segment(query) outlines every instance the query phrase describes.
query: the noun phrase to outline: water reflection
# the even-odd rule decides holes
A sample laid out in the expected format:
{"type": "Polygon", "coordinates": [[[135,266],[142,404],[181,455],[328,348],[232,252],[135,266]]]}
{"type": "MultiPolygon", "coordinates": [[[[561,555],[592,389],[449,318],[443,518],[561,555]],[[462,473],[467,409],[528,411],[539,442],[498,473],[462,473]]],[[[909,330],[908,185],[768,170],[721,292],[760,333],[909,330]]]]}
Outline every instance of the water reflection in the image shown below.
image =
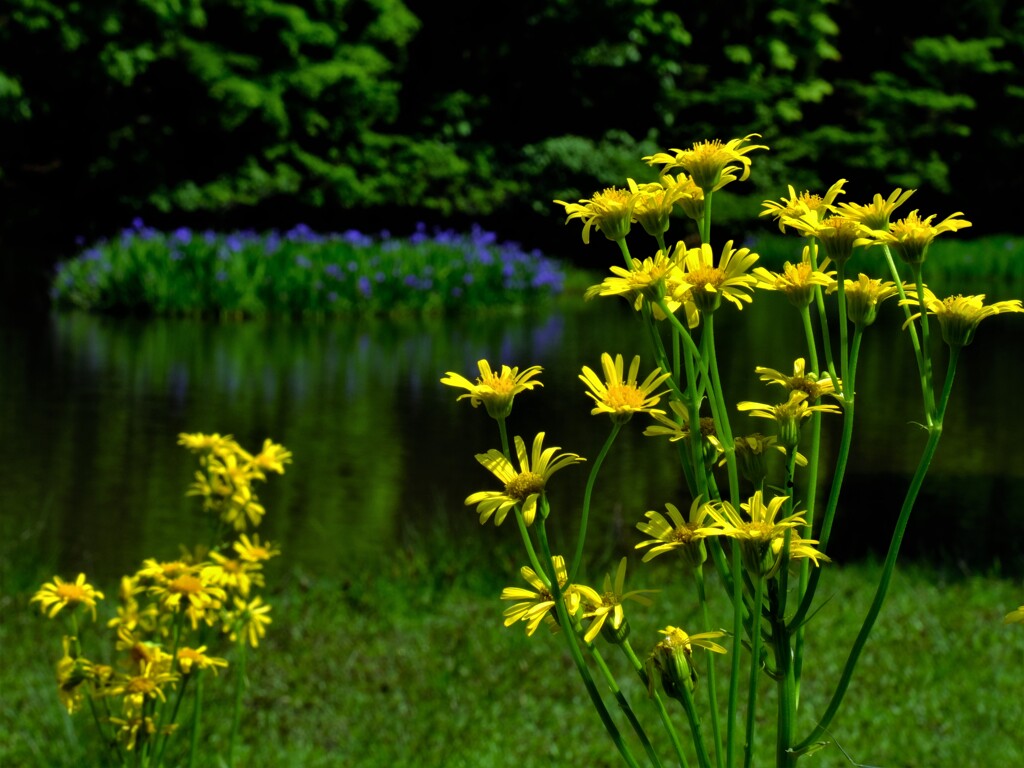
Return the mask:
{"type": "MultiPolygon", "coordinates": [[[[454,319],[372,320],[310,324],[283,322],[212,323],[189,320],[118,319],[57,313],[33,327],[2,328],[0,396],[6,440],[0,441],[0,530],[4,568],[15,574],[30,566],[70,574],[83,569],[105,580],[135,568],[143,555],[172,556],[179,543],[194,543],[205,531],[192,502],[181,495],[193,475],[192,457],[175,444],[178,431],[226,431],[253,448],[267,435],[293,449],[296,461],[284,478],[273,477],[261,495],[269,511],[263,531],[308,571],[342,576],[352,568],[381,567],[397,545],[457,546],[472,536],[495,541],[515,535],[512,530],[481,530],[462,499],[490,482],[471,456],[498,444],[493,423],[437,382],[447,370],[470,374],[481,357],[514,365],[542,364],[544,388],[522,396],[511,419],[512,432],[529,436],[544,428],[549,443],[594,458],[607,435],[607,421],[592,417],[577,374],[582,365],[598,366],[601,351],[643,351],[634,317],[620,304],[606,302],[573,312],[454,319]]],[[[907,539],[908,552],[981,564],[996,554],[1007,567],[1020,568],[1024,548],[1024,521],[1017,512],[1024,490],[1023,418],[1013,404],[1022,367],[1010,323],[991,322],[965,354],[944,438],[907,539]]],[[[894,353],[901,339],[897,316],[884,316],[865,342],[858,393],[858,436],[835,540],[843,557],[882,546],[923,441],[923,432],[907,424],[918,418],[916,379],[910,355],[894,353]]],[[[615,543],[602,536],[601,547],[628,550],[636,540],[632,527],[646,509],[686,500],[678,471],[663,443],[640,437],[640,424],[623,432],[598,485],[595,516],[621,534],[615,543]]],[[[738,317],[723,313],[719,334],[729,399],[769,399],[751,369],[758,364],[787,370],[800,350],[783,342],[799,333],[799,320],[770,295],[748,310],[740,337],[738,317]]],[[[586,481],[586,468],[562,472],[552,490],[554,507],[566,520],[586,481]]],[[[826,461],[835,453],[839,419],[827,428],[821,452],[826,461]]]]}

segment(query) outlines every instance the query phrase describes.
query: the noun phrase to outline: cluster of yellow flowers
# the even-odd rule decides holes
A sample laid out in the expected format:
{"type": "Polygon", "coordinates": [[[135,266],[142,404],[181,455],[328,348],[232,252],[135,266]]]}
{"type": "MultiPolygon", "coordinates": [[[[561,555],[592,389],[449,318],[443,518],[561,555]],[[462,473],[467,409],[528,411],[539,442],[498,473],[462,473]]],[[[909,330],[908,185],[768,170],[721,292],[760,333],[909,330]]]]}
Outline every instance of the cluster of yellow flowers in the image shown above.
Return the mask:
{"type": "Polygon", "coordinates": [[[146,559],[135,573],[121,578],[116,613],[106,624],[115,660],[107,664],[84,652],[80,614],[87,612],[95,622],[97,602],[105,596],[87,582],[84,572],[73,583],[56,576],[31,598],[50,619],[67,609],[68,628],[63,637],[63,655],[57,664],[58,696],[70,715],[88,701],[103,732],[127,752],[144,753],[147,765],[160,765],[168,736],[176,730],[175,716],[188,685],[204,671],[227,667],[227,660],[210,654],[207,644],[224,637],[239,645],[256,647],[271,622],[270,607],[255,591],[265,586],[263,564],[281,553],[274,544],[243,532],[246,520],[256,526],[264,513],[252,514],[256,502],[249,486],[254,479],[265,479],[264,471],[282,472],[292,454],[268,440],[256,457],[247,453],[229,436],[182,433],[179,443],[199,454],[203,469],[189,494],[204,496],[204,507],[219,514],[221,521],[236,529],[236,533],[210,549],[184,550],[176,560],[146,559]],[[197,492],[198,485],[210,492],[197,492]]]}

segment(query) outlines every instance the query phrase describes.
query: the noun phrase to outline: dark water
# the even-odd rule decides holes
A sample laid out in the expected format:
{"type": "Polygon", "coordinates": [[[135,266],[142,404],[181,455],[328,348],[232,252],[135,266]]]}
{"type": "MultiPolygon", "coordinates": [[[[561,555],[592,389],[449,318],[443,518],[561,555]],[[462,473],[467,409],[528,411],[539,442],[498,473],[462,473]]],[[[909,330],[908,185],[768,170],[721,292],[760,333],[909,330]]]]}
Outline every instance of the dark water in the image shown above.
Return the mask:
{"type": "MultiPolygon", "coordinates": [[[[510,425],[513,434],[549,433],[546,442],[594,459],[609,430],[606,418],[593,417],[578,374],[583,364],[598,368],[601,351],[643,354],[645,373],[651,361],[638,323],[624,304],[603,300],[577,311],[474,319],[370,320],[308,324],[263,321],[228,323],[55,314],[0,327],[0,472],[0,564],[9,587],[19,588],[22,574],[86,572],[107,584],[149,556],[173,558],[180,544],[194,544],[205,530],[195,503],[183,495],[194,470],[194,458],[175,443],[180,431],[228,432],[254,450],[267,435],[291,448],[296,460],[284,477],[272,476],[260,495],[268,511],[261,533],[280,543],[290,563],[308,573],[342,578],[354,568],[384,568],[398,549],[442,560],[453,548],[494,544],[515,537],[513,526],[482,530],[462,499],[494,484],[472,455],[500,444],[492,421],[438,381],[449,369],[471,376],[478,358],[518,365],[542,364],[544,387],[517,398],[510,425]]],[[[997,558],[1004,571],[1024,571],[1024,422],[1019,395],[1022,372],[1019,316],[988,319],[962,361],[944,436],[903,548],[909,557],[984,569],[997,558]]],[[[858,428],[832,554],[853,559],[883,549],[925,436],[909,422],[920,419],[916,373],[893,306],[866,337],[858,385],[858,428]]],[[[629,551],[639,538],[633,527],[646,510],[689,501],[668,443],[640,436],[647,419],[638,419],[624,430],[599,480],[594,505],[593,547],[604,554],[629,551]]],[[[730,400],[768,401],[774,395],[752,373],[756,364],[788,371],[799,352],[799,320],[779,297],[762,295],[742,316],[724,308],[718,329],[721,365],[730,400]]],[[[567,468],[551,483],[557,530],[568,531],[586,480],[586,468],[567,468]]],[[[822,453],[827,465],[834,456],[840,421],[836,416],[826,430],[822,453]]],[[[738,433],[765,427],[738,414],[733,427],[738,433]]]]}

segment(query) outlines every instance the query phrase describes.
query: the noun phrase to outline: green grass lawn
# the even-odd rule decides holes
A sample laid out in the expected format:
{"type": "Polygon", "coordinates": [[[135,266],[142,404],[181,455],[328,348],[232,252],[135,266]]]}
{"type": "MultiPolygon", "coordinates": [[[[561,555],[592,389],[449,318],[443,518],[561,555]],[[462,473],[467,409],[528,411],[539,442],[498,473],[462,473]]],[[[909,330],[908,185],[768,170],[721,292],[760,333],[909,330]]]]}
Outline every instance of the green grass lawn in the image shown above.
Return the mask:
{"type": "MultiPolygon", "coordinates": [[[[403,552],[385,574],[355,574],[344,584],[320,582],[293,572],[271,599],[275,619],[266,639],[249,659],[250,688],[238,766],[611,766],[619,762],[585,694],[561,638],[543,628],[527,639],[521,627],[503,628],[499,590],[516,579],[455,567],[429,571],[423,558],[403,552]]],[[[916,567],[899,569],[888,601],[831,734],[856,763],[871,766],[920,768],[1024,765],[1024,626],[1002,624],[1003,615],[1024,601],[1021,583],[997,576],[963,575],[916,567]]],[[[28,606],[31,590],[1,597],[0,766],[98,766],[87,709],[75,717],[78,736],[58,703],[53,683],[53,663],[60,654],[59,627],[28,606]]],[[[826,703],[872,594],[877,565],[831,566],[819,594],[830,599],[811,624],[798,731],[805,733],[826,703]]],[[[632,610],[633,644],[642,655],[660,638],[656,630],[671,623],[695,631],[690,584],[672,583],[678,564],[663,558],[635,571],[630,588],[662,588],[653,607],[632,610]]],[[[214,753],[224,754],[229,731],[231,671],[207,684],[205,741],[210,753],[199,765],[221,766],[214,753]]],[[[604,652],[655,743],[664,743],[653,707],[612,648],[604,652]]],[[[773,762],[773,689],[765,683],[760,693],[765,716],[757,736],[758,766],[773,762]]],[[[834,744],[804,762],[823,767],[851,765],[834,744]]],[[[672,709],[681,730],[686,728],[682,711],[672,709]]]]}

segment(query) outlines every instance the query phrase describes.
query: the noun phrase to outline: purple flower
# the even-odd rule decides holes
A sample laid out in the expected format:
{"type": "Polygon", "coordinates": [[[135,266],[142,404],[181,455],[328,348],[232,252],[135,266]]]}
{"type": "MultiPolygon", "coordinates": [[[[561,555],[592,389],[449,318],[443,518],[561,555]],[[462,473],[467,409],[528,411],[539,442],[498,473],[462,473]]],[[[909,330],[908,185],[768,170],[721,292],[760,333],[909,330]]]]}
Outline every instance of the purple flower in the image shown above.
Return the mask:
{"type": "Polygon", "coordinates": [[[307,269],[313,265],[310,259],[305,256],[300,254],[296,257],[295,261],[298,266],[303,269],[307,269]]]}
{"type": "Polygon", "coordinates": [[[187,243],[191,241],[192,237],[192,233],[190,229],[186,227],[180,227],[174,231],[172,238],[182,243],[187,243]]]}
{"type": "Polygon", "coordinates": [[[227,273],[222,270],[216,273],[215,278],[218,282],[223,282],[227,280],[227,273]]]}
{"type": "Polygon", "coordinates": [[[134,217],[131,224],[132,229],[139,230],[143,229],[145,225],[143,219],[140,217],[134,217]]]}
{"type": "Polygon", "coordinates": [[[358,292],[364,297],[369,297],[371,293],[372,289],[370,281],[366,276],[361,276],[358,281],[358,292]]]}
{"type": "Polygon", "coordinates": [[[362,247],[366,247],[373,244],[373,238],[358,231],[358,230],[351,229],[346,231],[342,235],[342,239],[354,245],[362,247]]]}
{"type": "Polygon", "coordinates": [[[228,249],[233,253],[241,251],[244,246],[244,243],[237,233],[233,233],[227,237],[225,243],[228,249]]]}
{"type": "Polygon", "coordinates": [[[324,270],[325,274],[336,279],[340,279],[342,276],[342,272],[341,267],[337,264],[332,264],[325,265],[324,270]]]}

